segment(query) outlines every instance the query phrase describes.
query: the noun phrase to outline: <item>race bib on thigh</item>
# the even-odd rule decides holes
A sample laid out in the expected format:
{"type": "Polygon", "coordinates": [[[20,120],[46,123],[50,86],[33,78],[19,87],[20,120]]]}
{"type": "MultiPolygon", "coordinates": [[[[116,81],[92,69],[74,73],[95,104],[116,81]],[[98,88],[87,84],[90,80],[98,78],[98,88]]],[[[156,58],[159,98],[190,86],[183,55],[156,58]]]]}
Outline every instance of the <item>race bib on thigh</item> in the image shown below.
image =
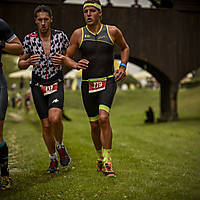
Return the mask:
{"type": "Polygon", "coordinates": [[[54,84],[46,86],[40,85],[41,90],[44,96],[51,94],[55,92],[57,92],[58,88],[58,83],[54,83],[54,84]]]}
{"type": "Polygon", "coordinates": [[[89,81],[89,93],[92,93],[100,91],[105,90],[107,81],[107,79],[102,79],[104,80],[94,81],[89,81]]]}

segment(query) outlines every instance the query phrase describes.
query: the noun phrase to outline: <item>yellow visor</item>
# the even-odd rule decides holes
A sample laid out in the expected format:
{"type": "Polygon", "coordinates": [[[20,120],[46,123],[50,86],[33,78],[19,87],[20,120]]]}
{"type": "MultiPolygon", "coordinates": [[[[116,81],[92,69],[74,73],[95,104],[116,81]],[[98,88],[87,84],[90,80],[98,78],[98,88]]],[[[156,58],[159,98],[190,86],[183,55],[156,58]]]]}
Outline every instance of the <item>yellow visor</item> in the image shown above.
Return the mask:
{"type": "Polygon", "coordinates": [[[88,6],[93,6],[100,10],[101,10],[101,5],[100,5],[96,3],[87,3],[83,5],[83,9],[88,6]]]}

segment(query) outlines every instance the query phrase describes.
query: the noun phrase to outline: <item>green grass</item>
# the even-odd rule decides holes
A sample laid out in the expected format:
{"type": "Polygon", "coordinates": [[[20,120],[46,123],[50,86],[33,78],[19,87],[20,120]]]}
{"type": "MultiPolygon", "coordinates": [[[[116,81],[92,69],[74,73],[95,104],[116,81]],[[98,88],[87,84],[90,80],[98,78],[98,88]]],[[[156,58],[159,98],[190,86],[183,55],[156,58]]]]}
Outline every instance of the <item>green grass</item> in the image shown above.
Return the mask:
{"type": "Polygon", "coordinates": [[[71,166],[67,169],[60,168],[60,173],[51,175],[46,173],[49,164],[48,153],[42,138],[40,122],[34,110],[27,114],[22,110],[19,111],[9,108],[5,125],[5,138],[8,144],[10,152],[10,169],[14,182],[11,191],[0,191],[0,199],[27,200],[53,200],[57,199],[76,200],[121,200],[125,199],[134,200],[200,200],[200,194],[200,94],[200,87],[180,90],[178,98],[179,121],[166,123],[144,124],[145,114],[145,110],[151,105],[155,112],[156,117],[159,117],[159,91],[148,90],[118,91],[114,101],[111,113],[111,122],[113,130],[113,166],[117,174],[117,179],[112,179],[105,177],[100,173],[97,173],[95,168],[96,162],[96,156],[90,135],[90,129],[87,117],[83,107],[79,90],[75,92],[66,90],[65,95],[65,113],[73,120],[70,122],[64,122],[64,141],[72,158],[71,166]]]}

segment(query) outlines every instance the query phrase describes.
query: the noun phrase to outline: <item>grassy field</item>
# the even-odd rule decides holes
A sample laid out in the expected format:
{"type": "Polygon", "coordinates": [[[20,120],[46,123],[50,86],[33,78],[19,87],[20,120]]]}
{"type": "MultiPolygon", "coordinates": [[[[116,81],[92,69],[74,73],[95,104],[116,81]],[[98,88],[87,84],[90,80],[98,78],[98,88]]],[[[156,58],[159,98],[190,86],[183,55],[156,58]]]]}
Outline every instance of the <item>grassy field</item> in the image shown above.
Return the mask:
{"type": "Polygon", "coordinates": [[[71,166],[68,169],[60,168],[60,174],[47,174],[46,170],[49,164],[48,153],[42,139],[40,122],[33,108],[28,114],[22,110],[18,111],[9,107],[5,127],[5,138],[8,144],[10,152],[9,164],[14,183],[12,189],[8,191],[0,191],[0,200],[53,200],[57,199],[76,200],[181,200],[200,200],[200,87],[189,89],[180,89],[178,99],[179,121],[166,123],[144,124],[145,112],[148,106],[152,106],[155,112],[156,117],[159,117],[159,91],[150,90],[118,91],[113,104],[111,115],[111,122],[113,129],[113,167],[118,175],[116,179],[104,177],[101,173],[96,172],[96,156],[90,135],[90,130],[88,121],[81,100],[80,92],[65,91],[65,113],[73,120],[70,122],[64,121],[64,142],[72,158],[71,166]]]}

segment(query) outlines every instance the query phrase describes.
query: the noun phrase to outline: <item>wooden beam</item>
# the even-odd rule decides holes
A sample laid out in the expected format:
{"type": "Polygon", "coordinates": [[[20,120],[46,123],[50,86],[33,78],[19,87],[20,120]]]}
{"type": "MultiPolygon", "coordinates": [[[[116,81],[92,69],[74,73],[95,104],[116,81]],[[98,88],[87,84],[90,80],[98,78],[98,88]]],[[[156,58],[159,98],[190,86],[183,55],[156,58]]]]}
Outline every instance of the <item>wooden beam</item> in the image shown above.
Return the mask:
{"type": "Polygon", "coordinates": [[[32,3],[43,4],[60,4],[64,2],[61,0],[41,0],[43,1],[39,0],[1,0],[1,2],[10,3],[19,3],[17,2],[22,3],[27,3],[34,4],[32,3]]]}

